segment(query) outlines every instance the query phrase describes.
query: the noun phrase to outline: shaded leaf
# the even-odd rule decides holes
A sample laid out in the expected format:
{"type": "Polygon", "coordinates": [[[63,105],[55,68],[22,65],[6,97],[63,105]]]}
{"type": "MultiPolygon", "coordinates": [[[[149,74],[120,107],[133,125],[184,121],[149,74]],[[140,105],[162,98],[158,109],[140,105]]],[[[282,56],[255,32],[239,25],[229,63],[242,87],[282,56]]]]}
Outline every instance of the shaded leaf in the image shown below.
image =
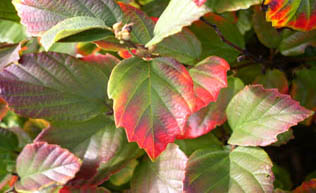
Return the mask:
{"type": "Polygon", "coordinates": [[[226,121],[226,115],[225,111],[227,106],[229,102],[235,94],[241,90],[244,86],[243,82],[237,78],[229,78],[228,81],[228,88],[223,88],[220,93],[217,101],[211,103],[207,106],[201,109],[190,116],[187,122],[187,126],[186,126],[184,136],[178,136],[178,138],[195,138],[199,136],[203,135],[209,132],[226,121]]]}
{"type": "Polygon", "coordinates": [[[6,129],[0,128],[0,152],[2,153],[6,153],[16,151],[18,147],[18,139],[16,135],[12,132],[6,129]]]}
{"type": "Polygon", "coordinates": [[[291,176],[290,176],[289,172],[285,169],[275,164],[274,165],[272,169],[273,172],[275,177],[274,186],[275,190],[277,188],[284,190],[291,190],[292,188],[291,176]]]}
{"type": "Polygon", "coordinates": [[[246,9],[253,5],[259,4],[263,1],[261,0],[193,0],[196,4],[200,6],[204,4],[206,5],[214,12],[220,13],[230,11],[234,11],[242,9],[246,9]]]}
{"type": "Polygon", "coordinates": [[[271,145],[276,146],[278,147],[285,144],[289,142],[290,140],[295,138],[293,132],[294,131],[290,128],[289,130],[285,132],[280,134],[277,137],[277,141],[271,145]]]}
{"type": "Polygon", "coordinates": [[[269,48],[278,48],[282,38],[280,33],[274,28],[273,28],[271,23],[266,21],[264,12],[258,7],[253,8],[254,12],[252,19],[253,26],[257,36],[260,42],[264,45],[269,48]]]}
{"type": "Polygon", "coordinates": [[[20,58],[19,53],[21,49],[21,45],[19,44],[15,44],[9,45],[11,44],[7,44],[1,45],[0,43],[0,68],[1,70],[6,66],[13,63],[17,63],[20,58]]]}
{"type": "Polygon", "coordinates": [[[286,131],[292,126],[296,125],[313,114],[313,112],[300,106],[298,102],[290,98],[289,95],[280,94],[276,89],[265,89],[260,85],[252,85],[246,87],[233,98],[229,104],[226,110],[229,124],[233,131],[233,133],[228,142],[230,144],[248,146],[265,146],[277,141],[277,135],[286,131]]]}
{"type": "Polygon", "coordinates": [[[74,179],[68,182],[67,186],[78,187],[83,187],[100,184],[111,176],[115,172],[123,166],[130,160],[136,157],[137,151],[137,145],[132,143],[127,142],[123,129],[119,128],[116,128],[114,122],[103,115],[101,115],[93,119],[83,122],[51,122],[52,127],[43,131],[36,140],[39,141],[44,141],[56,144],[68,149],[77,156],[82,159],[83,162],[80,170],[74,179]],[[104,164],[109,164],[107,171],[102,168],[104,164]]]}
{"type": "Polygon", "coordinates": [[[268,70],[264,75],[260,75],[254,80],[254,84],[261,84],[265,87],[263,88],[277,88],[281,94],[287,94],[289,89],[289,84],[286,76],[285,73],[276,69],[272,70],[268,70]]]}
{"type": "Polygon", "coordinates": [[[137,167],[131,183],[131,193],[164,193],[168,192],[177,193],[183,193],[183,182],[185,175],[185,169],[187,161],[186,155],[179,149],[177,145],[173,144],[169,144],[168,147],[155,162],[152,162],[148,159],[140,163],[141,164],[137,167]]]}
{"type": "Polygon", "coordinates": [[[24,116],[35,118],[42,118],[50,120],[85,120],[94,117],[103,112],[107,109],[105,105],[106,95],[106,85],[108,78],[101,70],[92,64],[87,63],[73,57],[62,54],[52,53],[41,53],[37,54],[28,54],[21,57],[20,64],[10,66],[0,73],[1,80],[0,81],[1,95],[16,112],[24,116]]]}
{"type": "Polygon", "coordinates": [[[9,20],[19,22],[20,19],[19,18],[17,15],[17,13],[11,1],[12,0],[1,0],[0,3],[0,19],[9,20]]]}
{"type": "Polygon", "coordinates": [[[282,40],[279,48],[282,54],[286,56],[293,56],[303,54],[308,46],[316,46],[316,30],[312,30],[314,31],[306,32],[289,32],[285,35],[284,36],[282,40]]]}
{"type": "Polygon", "coordinates": [[[187,193],[206,192],[219,193],[246,193],[250,192],[263,193],[271,193],[273,190],[273,183],[274,177],[271,170],[272,166],[272,162],[270,161],[269,157],[261,148],[239,147],[231,151],[228,149],[224,149],[221,147],[210,147],[210,148],[197,151],[190,156],[187,164],[186,173],[186,177],[184,183],[184,192],[187,193]]]}
{"type": "Polygon", "coordinates": [[[189,72],[193,80],[194,84],[194,90],[196,97],[196,111],[206,106],[211,102],[215,102],[216,101],[221,89],[227,87],[227,72],[230,68],[229,64],[223,59],[215,56],[212,56],[205,59],[199,63],[189,70],[189,72]]]}
{"type": "MultiPolygon", "coordinates": [[[[202,44],[202,49],[203,47],[202,53],[200,58],[205,58],[211,56],[218,56],[223,58],[229,62],[235,61],[237,57],[241,54],[236,50],[222,41],[216,33],[213,28],[212,28],[201,21],[196,21],[190,28],[195,34],[198,38],[202,44]]],[[[235,23],[233,23],[227,19],[222,16],[214,14],[215,13],[210,13],[206,15],[205,14],[204,18],[211,23],[216,24],[216,25],[222,33],[225,38],[243,49],[245,47],[245,43],[244,38],[237,27],[235,23]]]]}
{"type": "Polygon", "coordinates": [[[310,181],[305,182],[300,186],[296,188],[293,192],[294,193],[314,193],[316,190],[316,178],[313,178],[315,179],[311,179],[310,181]]]}
{"type": "Polygon", "coordinates": [[[115,67],[111,75],[109,83],[108,92],[109,97],[114,100],[114,112],[115,122],[117,127],[125,127],[129,141],[136,141],[140,147],[144,149],[152,159],[156,158],[166,147],[168,143],[172,143],[177,135],[181,133],[186,123],[187,118],[195,110],[195,96],[193,90],[193,82],[185,67],[170,58],[156,58],[151,61],[144,61],[138,58],[132,58],[124,60],[115,67]]]}
{"type": "Polygon", "coordinates": [[[183,27],[191,25],[194,21],[198,19],[209,11],[205,6],[198,6],[191,0],[171,0],[168,6],[164,11],[160,17],[155,27],[154,32],[154,37],[151,41],[146,44],[146,47],[150,47],[160,42],[165,38],[181,31],[183,27]]]}
{"type": "Polygon", "coordinates": [[[134,171],[136,167],[139,163],[137,160],[131,160],[127,165],[118,172],[111,176],[110,178],[110,182],[115,185],[118,186],[120,186],[128,182],[129,182],[133,175],[134,171]]]}
{"type": "Polygon", "coordinates": [[[315,12],[316,1],[296,0],[292,1],[284,0],[268,0],[264,2],[268,7],[266,14],[266,20],[271,21],[273,26],[278,28],[281,27],[289,27],[298,30],[306,31],[316,29],[316,10],[315,12]]]}
{"type": "Polygon", "coordinates": [[[14,187],[19,191],[24,191],[26,192],[39,190],[51,185],[55,184],[62,185],[74,177],[75,174],[79,171],[81,163],[79,159],[67,150],[61,148],[57,145],[51,145],[46,143],[40,142],[35,142],[35,143],[26,145],[22,152],[20,154],[17,160],[17,172],[21,179],[14,187]]]}

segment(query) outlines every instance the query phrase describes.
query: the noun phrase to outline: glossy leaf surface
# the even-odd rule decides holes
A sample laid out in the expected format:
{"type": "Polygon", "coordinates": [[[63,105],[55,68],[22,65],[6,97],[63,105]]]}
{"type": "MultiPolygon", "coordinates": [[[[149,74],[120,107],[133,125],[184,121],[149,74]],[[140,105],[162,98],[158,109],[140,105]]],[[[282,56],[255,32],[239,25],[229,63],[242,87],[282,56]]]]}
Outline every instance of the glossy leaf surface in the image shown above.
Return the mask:
{"type": "Polygon", "coordinates": [[[134,193],[183,193],[183,181],[185,177],[185,169],[188,158],[186,156],[175,144],[169,144],[168,147],[155,162],[152,162],[148,159],[144,161],[137,167],[131,183],[131,192],[134,193]]]}
{"type": "Polygon", "coordinates": [[[124,60],[115,67],[111,75],[109,83],[108,92],[109,97],[114,100],[114,112],[115,122],[117,127],[125,127],[129,141],[136,141],[140,147],[145,149],[149,156],[154,159],[166,148],[167,144],[173,142],[176,136],[180,134],[186,123],[187,118],[195,109],[195,97],[193,89],[193,82],[187,70],[181,64],[170,58],[156,58],[151,61],[144,61],[138,58],[132,58],[124,60]]]}
{"type": "Polygon", "coordinates": [[[295,0],[291,1],[287,0],[267,0],[264,4],[268,6],[268,10],[266,13],[266,19],[272,22],[272,25],[276,27],[290,27],[296,30],[308,31],[316,28],[316,12],[315,8],[316,4],[316,1],[312,0],[313,1],[307,0],[295,0]]]}
{"type": "Polygon", "coordinates": [[[205,192],[210,193],[246,193],[250,192],[263,193],[271,193],[273,190],[273,182],[274,178],[271,170],[272,164],[267,154],[261,148],[239,147],[230,152],[230,151],[221,147],[210,147],[207,149],[199,150],[192,154],[189,158],[186,170],[186,174],[184,190],[185,193],[205,192]]]}
{"type": "Polygon", "coordinates": [[[40,142],[35,143],[26,145],[17,160],[17,172],[21,179],[14,187],[19,191],[30,192],[42,189],[50,185],[57,184],[61,185],[66,184],[69,180],[73,178],[80,168],[81,163],[79,159],[67,150],[62,148],[57,145],[51,145],[46,143],[40,142]]]}
{"type": "Polygon", "coordinates": [[[296,125],[313,114],[313,112],[300,106],[298,102],[294,100],[288,95],[281,94],[275,89],[265,89],[260,85],[253,85],[251,86],[247,86],[234,97],[229,104],[226,110],[229,124],[233,131],[233,133],[228,142],[230,144],[248,146],[265,146],[277,141],[277,135],[286,131],[292,126],[296,125]]]}
{"type": "Polygon", "coordinates": [[[203,5],[198,7],[192,0],[171,0],[168,6],[164,11],[160,17],[155,27],[154,32],[154,37],[151,41],[146,44],[146,47],[150,47],[160,42],[165,38],[169,36],[173,35],[181,31],[183,27],[191,25],[194,21],[198,19],[210,10],[203,5]]]}
{"type": "Polygon", "coordinates": [[[96,116],[106,110],[105,104],[106,96],[106,85],[108,78],[101,70],[92,64],[87,63],[73,57],[67,55],[54,53],[40,53],[38,54],[29,54],[22,57],[19,64],[10,66],[0,73],[0,81],[1,95],[18,114],[34,118],[42,118],[50,120],[85,120],[96,116]]]}
{"type": "Polygon", "coordinates": [[[205,134],[216,128],[218,126],[222,124],[227,120],[225,111],[228,104],[234,95],[241,90],[244,86],[243,82],[237,78],[229,78],[228,81],[228,87],[221,90],[217,101],[211,103],[207,106],[201,109],[190,116],[187,122],[187,125],[183,136],[178,136],[178,138],[195,138],[205,134]]]}

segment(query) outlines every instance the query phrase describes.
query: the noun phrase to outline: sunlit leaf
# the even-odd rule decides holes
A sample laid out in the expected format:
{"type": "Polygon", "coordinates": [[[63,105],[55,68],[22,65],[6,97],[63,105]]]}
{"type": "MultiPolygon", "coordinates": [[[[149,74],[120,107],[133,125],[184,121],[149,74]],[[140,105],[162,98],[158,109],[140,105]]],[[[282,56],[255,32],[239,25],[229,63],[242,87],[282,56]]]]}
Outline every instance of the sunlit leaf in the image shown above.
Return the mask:
{"type": "Polygon", "coordinates": [[[13,43],[18,43],[23,40],[27,38],[24,27],[21,24],[10,21],[0,20],[0,42],[13,43]]]}
{"type": "Polygon", "coordinates": [[[178,136],[178,138],[195,138],[199,136],[203,135],[209,132],[226,121],[226,115],[225,111],[228,104],[232,97],[244,87],[244,85],[240,79],[236,78],[229,78],[228,81],[228,88],[223,88],[220,93],[217,101],[211,103],[207,106],[201,109],[190,116],[187,122],[187,125],[183,136],[178,136]]]}
{"type": "Polygon", "coordinates": [[[231,151],[228,149],[224,149],[221,147],[210,147],[207,149],[199,150],[192,154],[189,158],[186,169],[186,174],[184,190],[185,193],[210,192],[215,193],[251,193],[249,192],[258,193],[271,193],[273,190],[273,182],[274,178],[271,170],[272,164],[267,154],[261,148],[239,147],[231,151]]]}
{"type": "Polygon", "coordinates": [[[17,172],[21,179],[14,187],[19,191],[29,192],[39,190],[48,186],[49,185],[57,184],[61,185],[66,184],[69,180],[73,178],[80,168],[81,163],[79,159],[67,150],[62,148],[57,145],[51,145],[46,143],[40,142],[35,142],[35,143],[26,145],[22,152],[20,154],[17,160],[17,172]]]}
{"type": "Polygon", "coordinates": [[[156,58],[151,61],[144,61],[138,58],[132,58],[124,60],[115,67],[111,75],[109,83],[108,92],[109,97],[114,99],[114,114],[117,127],[125,127],[129,141],[136,141],[140,147],[145,149],[148,154],[151,158],[155,158],[166,148],[167,144],[173,142],[176,136],[180,134],[186,123],[187,118],[195,110],[195,97],[193,89],[193,82],[187,70],[181,64],[170,58],[156,58]]]}
{"type": "Polygon", "coordinates": [[[286,131],[292,126],[296,125],[313,114],[313,112],[302,107],[298,102],[294,100],[288,95],[281,94],[275,89],[265,89],[260,85],[252,85],[246,87],[233,98],[229,104],[226,110],[229,124],[233,131],[233,133],[228,142],[230,144],[248,146],[265,146],[277,141],[277,135],[286,131]]]}
{"type": "Polygon", "coordinates": [[[291,1],[285,0],[266,0],[264,4],[268,6],[268,10],[266,13],[266,19],[272,22],[272,25],[276,27],[290,27],[297,30],[307,31],[309,30],[316,29],[316,13],[315,11],[316,1],[300,0],[295,0],[291,1]]]}
{"type": "Polygon", "coordinates": [[[173,144],[169,144],[168,147],[155,162],[152,162],[148,159],[142,161],[138,167],[137,167],[131,183],[131,193],[166,193],[168,192],[173,193],[183,193],[183,182],[185,175],[185,169],[187,161],[186,155],[179,149],[177,145],[173,144]]]}
{"type": "Polygon", "coordinates": [[[192,0],[194,1],[199,5],[205,4],[207,6],[214,12],[220,13],[230,11],[234,11],[242,9],[246,9],[253,5],[259,4],[263,1],[261,0],[192,0]]]}
{"type": "Polygon", "coordinates": [[[204,6],[198,6],[191,0],[171,0],[168,6],[162,14],[159,19],[155,27],[154,32],[154,37],[151,41],[146,44],[146,47],[150,47],[158,43],[167,37],[177,33],[181,31],[183,27],[191,25],[194,21],[198,19],[210,10],[204,6]]]}
{"type": "Polygon", "coordinates": [[[93,64],[87,63],[73,57],[62,54],[50,53],[41,53],[37,54],[30,54],[22,56],[19,64],[10,66],[0,73],[0,85],[1,95],[8,103],[10,107],[14,109],[16,113],[29,117],[36,118],[42,118],[50,120],[85,120],[96,116],[101,113],[106,111],[105,100],[106,102],[106,85],[108,78],[98,67],[93,64]]]}

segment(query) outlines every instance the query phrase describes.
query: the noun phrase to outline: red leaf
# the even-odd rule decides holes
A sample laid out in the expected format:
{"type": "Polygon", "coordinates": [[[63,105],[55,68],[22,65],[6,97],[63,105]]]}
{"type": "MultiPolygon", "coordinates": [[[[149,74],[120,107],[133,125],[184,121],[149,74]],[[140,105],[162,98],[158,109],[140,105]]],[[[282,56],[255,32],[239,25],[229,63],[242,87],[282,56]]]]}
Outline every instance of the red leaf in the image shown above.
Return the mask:
{"type": "Polygon", "coordinates": [[[230,68],[229,64],[223,59],[215,56],[211,56],[202,61],[189,71],[192,78],[194,82],[194,91],[197,98],[196,105],[196,111],[206,106],[211,102],[215,102],[216,101],[220,91],[222,88],[227,87],[227,72],[230,68]]]}
{"type": "Polygon", "coordinates": [[[204,4],[207,0],[192,0],[199,6],[200,6],[204,4]]]}
{"type": "Polygon", "coordinates": [[[316,191],[316,178],[313,178],[315,179],[311,179],[310,181],[305,182],[300,186],[296,188],[293,192],[296,193],[315,193],[316,191]]]}

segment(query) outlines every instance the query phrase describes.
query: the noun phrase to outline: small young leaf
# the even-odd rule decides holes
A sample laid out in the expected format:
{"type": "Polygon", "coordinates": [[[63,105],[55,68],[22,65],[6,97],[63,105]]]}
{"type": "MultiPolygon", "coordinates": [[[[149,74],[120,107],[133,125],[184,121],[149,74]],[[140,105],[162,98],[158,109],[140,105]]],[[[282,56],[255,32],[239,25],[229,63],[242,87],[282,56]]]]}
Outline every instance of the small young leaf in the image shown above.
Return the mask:
{"type": "Polygon", "coordinates": [[[194,84],[194,90],[196,97],[196,111],[206,106],[211,102],[215,102],[216,101],[221,89],[227,87],[227,72],[230,68],[229,64],[223,59],[215,56],[212,56],[205,59],[189,70],[189,72],[193,80],[194,84]]]}
{"type": "Polygon", "coordinates": [[[229,124],[233,131],[233,133],[228,142],[230,144],[248,146],[266,146],[277,141],[277,135],[286,131],[292,126],[293,126],[307,118],[313,114],[313,112],[300,106],[298,102],[291,99],[289,95],[280,94],[276,89],[265,89],[260,85],[252,85],[246,87],[233,98],[229,104],[226,110],[229,124]]]}
{"type": "Polygon", "coordinates": [[[243,82],[237,78],[229,78],[228,81],[228,87],[221,90],[217,101],[212,103],[196,112],[189,117],[186,128],[185,127],[185,132],[183,136],[178,136],[177,139],[188,138],[195,138],[205,134],[216,128],[216,127],[222,124],[227,120],[225,111],[228,104],[234,95],[241,90],[244,86],[243,82]]]}
{"type": "Polygon", "coordinates": [[[168,143],[172,143],[177,135],[181,133],[188,117],[195,110],[195,97],[193,89],[193,81],[185,67],[171,58],[156,58],[151,61],[146,62],[138,58],[132,58],[124,60],[115,67],[111,75],[108,88],[108,94],[110,98],[114,99],[114,110],[115,122],[117,127],[125,127],[129,141],[136,141],[140,147],[144,148],[148,154],[152,159],[156,158],[166,147],[168,143]]]}
{"type": "Polygon", "coordinates": [[[316,5],[316,1],[296,0],[291,1],[283,0],[266,0],[264,4],[268,6],[268,10],[266,13],[266,20],[271,21],[273,26],[278,28],[283,27],[290,27],[296,30],[308,31],[316,28],[316,14],[315,9],[316,5]]]}
{"type": "Polygon", "coordinates": [[[148,159],[144,161],[137,167],[131,183],[131,193],[166,193],[168,192],[173,193],[183,193],[183,181],[185,177],[185,169],[187,161],[186,155],[179,149],[177,145],[173,144],[169,144],[167,148],[155,162],[152,162],[148,159]]]}
{"type": "Polygon", "coordinates": [[[96,116],[101,113],[106,111],[105,100],[106,102],[106,85],[108,78],[99,68],[92,64],[87,63],[80,60],[64,54],[50,53],[41,53],[37,54],[27,54],[22,57],[19,64],[10,66],[0,73],[0,94],[16,112],[25,116],[35,118],[42,118],[50,120],[86,120],[96,116]]]}
{"type": "Polygon", "coordinates": [[[192,0],[171,0],[168,6],[160,17],[155,27],[154,32],[154,37],[151,41],[146,44],[146,47],[150,47],[161,42],[165,38],[181,31],[183,27],[191,25],[194,21],[198,19],[209,11],[204,5],[200,6],[200,7],[195,4],[192,0]]]}
{"type": "Polygon", "coordinates": [[[55,184],[62,185],[66,184],[69,180],[73,178],[80,168],[81,163],[79,159],[67,150],[61,148],[57,145],[51,145],[46,143],[40,142],[35,142],[35,143],[26,145],[22,152],[20,154],[17,160],[17,172],[21,180],[16,183],[15,187],[18,192],[26,192],[39,190],[51,185],[55,184]]]}
{"type": "Polygon", "coordinates": [[[222,193],[271,193],[273,190],[273,182],[274,178],[271,170],[272,164],[267,154],[261,148],[239,147],[230,152],[228,149],[224,149],[220,147],[212,147],[203,150],[199,150],[192,154],[189,158],[186,169],[186,177],[184,183],[184,193],[191,193],[203,192],[222,193]]]}

